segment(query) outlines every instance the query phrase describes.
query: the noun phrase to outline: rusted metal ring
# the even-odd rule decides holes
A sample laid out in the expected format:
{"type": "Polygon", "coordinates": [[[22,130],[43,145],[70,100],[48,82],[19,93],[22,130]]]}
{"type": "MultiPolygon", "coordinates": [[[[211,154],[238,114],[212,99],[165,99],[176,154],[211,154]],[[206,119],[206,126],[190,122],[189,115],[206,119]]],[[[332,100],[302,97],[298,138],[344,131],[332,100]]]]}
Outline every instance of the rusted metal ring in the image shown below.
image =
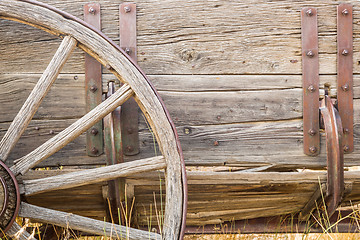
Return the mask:
{"type": "MultiPolygon", "coordinates": [[[[13,173],[5,164],[4,162],[0,160],[0,165],[6,172],[9,176],[14,186],[13,186],[15,193],[16,201],[15,205],[15,209],[13,211],[13,215],[7,224],[4,230],[0,233],[0,237],[10,229],[14,222],[19,212],[20,206],[20,195],[19,186],[14,174],[13,173]]],[[[6,185],[4,189],[7,189],[8,187],[4,178],[4,182],[1,183],[6,185]]],[[[10,201],[8,197],[8,201],[7,205],[8,205],[10,201]]],[[[9,191],[6,193],[9,194],[9,191]]]]}
{"type": "Polygon", "coordinates": [[[4,178],[0,176],[0,181],[2,186],[4,190],[4,201],[1,212],[0,213],[0,220],[2,216],[3,216],[6,211],[8,203],[8,199],[9,195],[8,194],[8,190],[6,185],[5,180],[4,178]]]}

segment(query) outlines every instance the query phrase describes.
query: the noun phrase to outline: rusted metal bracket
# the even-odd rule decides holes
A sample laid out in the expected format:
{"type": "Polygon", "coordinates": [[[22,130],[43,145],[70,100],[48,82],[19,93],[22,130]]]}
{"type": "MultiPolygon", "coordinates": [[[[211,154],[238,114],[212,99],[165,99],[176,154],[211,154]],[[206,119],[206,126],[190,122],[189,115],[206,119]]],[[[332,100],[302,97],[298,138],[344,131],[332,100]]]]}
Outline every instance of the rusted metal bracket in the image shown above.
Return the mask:
{"type": "Polygon", "coordinates": [[[344,154],[342,140],[343,135],[343,131],[341,119],[339,114],[337,110],[334,106],[331,99],[327,94],[327,90],[325,90],[325,96],[321,103],[320,110],[326,135],[327,166],[327,187],[325,199],[326,205],[326,211],[328,212],[328,216],[332,216],[336,209],[339,205],[342,199],[342,196],[344,192],[344,154]]]}
{"type": "MultiPolygon", "coordinates": [[[[100,63],[86,53],[85,58],[85,80],[86,102],[86,111],[89,112],[90,111],[102,102],[102,67],[100,63]]],[[[90,156],[100,156],[103,152],[103,125],[101,120],[90,129],[86,132],[87,146],[87,154],[90,156]]],[[[100,7],[100,3],[89,3],[84,5],[84,20],[95,28],[101,30],[100,7]]]]}
{"type": "Polygon", "coordinates": [[[303,125],[304,153],[311,156],[319,154],[320,145],[319,122],[319,69],[318,46],[317,16],[317,10],[314,8],[303,8],[301,12],[302,45],[302,63],[303,85],[303,125]]]}
{"type": "Polygon", "coordinates": [[[354,148],[353,139],[353,25],[352,4],[340,4],[337,9],[337,75],[337,91],[338,107],[343,126],[344,132],[343,140],[344,146],[344,151],[347,153],[353,152],[354,148]]]}
{"type": "MultiPolygon", "coordinates": [[[[104,128],[106,161],[107,165],[113,165],[119,163],[123,163],[124,161],[123,157],[122,144],[120,115],[122,106],[119,106],[112,112],[104,118],[104,128]]],[[[109,203],[108,219],[114,222],[119,224],[119,209],[121,213],[121,203],[124,199],[120,196],[124,196],[124,181],[121,179],[116,179],[108,182],[108,192],[107,196],[109,203]]],[[[110,97],[115,91],[115,82],[108,82],[108,89],[106,98],[110,97]]]]}
{"type": "MultiPolygon", "coordinates": [[[[124,148],[123,150],[125,155],[135,155],[139,153],[138,116],[138,106],[133,97],[126,102],[122,105],[121,112],[121,124],[123,144],[124,148]]],[[[120,5],[119,14],[120,47],[135,61],[137,60],[136,27],[136,3],[124,3],[120,5]]]]}

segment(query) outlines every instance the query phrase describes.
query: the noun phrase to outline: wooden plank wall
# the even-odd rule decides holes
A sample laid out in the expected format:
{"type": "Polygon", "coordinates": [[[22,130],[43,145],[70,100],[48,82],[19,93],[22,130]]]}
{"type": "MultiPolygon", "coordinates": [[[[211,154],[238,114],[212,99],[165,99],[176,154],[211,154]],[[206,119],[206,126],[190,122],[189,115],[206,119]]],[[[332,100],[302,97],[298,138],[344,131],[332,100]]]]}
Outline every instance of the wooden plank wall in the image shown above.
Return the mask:
{"type": "MultiPolygon", "coordinates": [[[[141,0],[137,2],[138,12],[138,63],[156,86],[165,102],[178,129],[187,165],[270,166],[274,168],[317,168],[325,165],[324,146],[320,157],[306,157],[302,151],[301,49],[300,41],[300,9],[305,6],[318,7],[321,84],[328,82],[335,88],[336,78],[336,9],[338,2],[326,0],[320,1],[179,1],[175,0],[157,1],[141,0]]],[[[1,136],[59,45],[59,40],[39,30],[17,23],[0,20],[0,101],[1,105],[0,130],[1,136]]],[[[59,131],[84,113],[84,54],[78,49],[66,65],[62,74],[46,99],[17,147],[17,151],[11,155],[11,159],[18,157],[59,131]]],[[[43,164],[48,166],[101,163],[103,158],[86,158],[84,148],[84,136],[43,164]]],[[[359,105],[360,65],[358,12],[359,7],[356,1],[348,1],[354,3],[354,23],[355,147],[359,142],[359,105]]],[[[121,1],[99,1],[102,7],[102,20],[103,32],[118,43],[118,7],[121,1]]],[[[69,1],[45,0],[51,4],[82,19],[84,1],[69,1]]],[[[154,155],[152,137],[141,115],[141,157],[154,155]]],[[[360,164],[360,149],[356,148],[355,152],[346,156],[346,165],[360,164]]],[[[104,71],[104,81],[114,78],[104,71]]]]}

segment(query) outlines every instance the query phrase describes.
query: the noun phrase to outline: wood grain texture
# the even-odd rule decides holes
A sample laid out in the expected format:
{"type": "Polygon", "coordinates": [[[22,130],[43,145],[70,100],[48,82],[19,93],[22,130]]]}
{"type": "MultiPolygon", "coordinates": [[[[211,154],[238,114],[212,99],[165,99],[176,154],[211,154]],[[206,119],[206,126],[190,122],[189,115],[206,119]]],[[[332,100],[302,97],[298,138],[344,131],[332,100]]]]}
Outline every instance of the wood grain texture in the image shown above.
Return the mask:
{"type": "Polygon", "coordinates": [[[22,202],[20,211],[19,216],[28,218],[33,219],[37,221],[48,223],[81,231],[98,235],[102,235],[115,238],[125,237],[128,239],[161,239],[161,235],[132,228],[128,228],[124,226],[121,226],[93,219],[79,216],[74,214],[70,214],[63,212],[48,209],[36,206],[22,202]]]}
{"type": "Polygon", "coordinates": [[[24,229],[18,224],[15,222],[12,226],[8,231],[7,234],[14,239],[25,240],[36,240],[36,238],[33,238],[35,237],[31,235],[24,229]]]}
{"type": "Polygon", "coordinates": [[[63,40],[51,61],[41,77],[14,119],[8,130],[3,137],[0,142],[0,159],[5,161],[10,152],[14,147],[20,137],[28,125],[31,119],[32,118],[55,80],[75,47],[77,43],[75,39],[71,37],[67,36],[63,40]]]}
{"type": "Polygon", "coordinates": [[[126,163],[121,163],[103,167],[80,171],[37,180],[24,181],[25,195],[30,195],[46,191],[70,188],[84,185],[112,180],[116,178],[122,177],[126,177],[133,174],[150,171],[162,169],[166,167],[165,161],[163,157],[154,157],[156,158],[144,159],[130,162],[126,163]]]}
{"type": "MultiPolygon", "coordinates": [[[[311,6],[316,6],[319,13],[319,42],[321,51],[320,62],[320,72],[325,74],[336,73],[336,8],[337,2],[326,0],[320,2],[312,0],[295,2],[291,1],[269,2],[265,0],[259,1],[254,0],[225,2],[220,0],[204,1],[178,1],[168,0],[160,2],[156,2],[149,0],[142,0],[137,3],[138,62],[147,74],[211,74],[282,73],[301,74],[300,33],[300,11],[302,7],[311,6]]],[[[19,27],[5,21],[1,30],[0,39],[1,52],[6,53],[0,57],[1,71],[18,72],[17,66],[21,66],[25,72],[33,72],[37,70],[28,66],[19,52],[14,49],[17,42],[22,49],[27,49],[23,56],[35,57],[36,65],[43,66],[39,52],[47,59],[55,44],[54,38],[35,30],[29,32],[27,27],[19,27]],[[16,35],[20,33],[25,35],[20,38],[16,35]],[[4,65],[10,62],[16,65],[4,65]],[[13,32],[14,28],[19,29],[13,32]]],[[[102,12],[102,26],[105,34],[118,41],[117,13],[120,0],[109,1],[101,0],[102,12]]],[[[87,1],[71,1],[43,0],[48,3],[77,16],[82,18],[82,7],[87,1]]],[[[84,71],[79,60],[84,57],[79,54],[64,71],[71,72],[84,71]]],[[[359,73],[360,67],[357,63],[360,58],[360,52],[355,47],[354,58],[354,71],[359,73]]],[[[354,22],[359,20],[357,0],[347,1],[354,5],[354,22]]],[[[360,32],[360,26],[354,24],[354,30],[355,36],[360,32]]],[[[358,38],[354,37],[354,47],[359,45],[358,38]]]]}
{"type": "Polygon", "coordinates": [[[59,150],[81,134],[117,107],[130,98],[133,93],[129,86],[130,85],[125,84],[109,98],[100,104],[95,108],[51,139],[46,142],[30,153],[25,156],[15,160],[15,165],[12,166],[11,169],[15,174],[23,174],[31,168],[35,166],[39,163],[59,150]]]}

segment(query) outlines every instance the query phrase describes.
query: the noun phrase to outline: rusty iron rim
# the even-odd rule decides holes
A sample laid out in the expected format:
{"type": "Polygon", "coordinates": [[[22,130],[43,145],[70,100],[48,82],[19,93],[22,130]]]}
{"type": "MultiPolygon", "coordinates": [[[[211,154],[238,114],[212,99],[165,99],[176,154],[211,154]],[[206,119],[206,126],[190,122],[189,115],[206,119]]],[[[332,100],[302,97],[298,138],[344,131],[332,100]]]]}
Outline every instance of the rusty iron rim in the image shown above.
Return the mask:
{"type": "MultiPolygon", "coordinates": [[[[4,233],[5,233],[10,229],[14,222],[19,212],[20,206],[20,195],[19,186],[15,176],[11,170],[6,166],[4,162],[0,160],[0,164],[2,168],[3,167],[9,175],[14,185],[16,197],[16,202],[15,209],[13,213],[13,215],[9,222],[5,228],[1,234],[0,232],[0,236],[4,233]]],[[[3,181],[2,184],[4,184],[3,181]]]]}
{"type": "Polygon", "coordinates": [[[8,190],[6,186],[5,180],[4,178],[0,176],[0,181],[2,186],[4,190],[4,201],[1,212],[0,213],[0,218],[2,217],[6,210],[8,203],[9,194],[8,196],[8,190]]]}

